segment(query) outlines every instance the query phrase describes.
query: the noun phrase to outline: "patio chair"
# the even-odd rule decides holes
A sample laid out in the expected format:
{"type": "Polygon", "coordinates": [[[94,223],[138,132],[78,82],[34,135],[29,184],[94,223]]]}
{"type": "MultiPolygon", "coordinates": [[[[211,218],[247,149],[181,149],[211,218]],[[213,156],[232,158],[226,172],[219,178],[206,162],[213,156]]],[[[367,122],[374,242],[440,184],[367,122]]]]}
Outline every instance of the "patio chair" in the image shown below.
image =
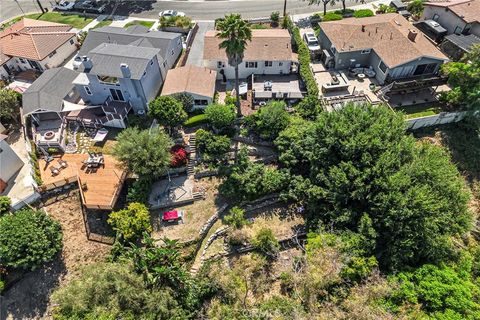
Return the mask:
{"type": "Polygon", "coordinates": [[[59,174],[60,172],[60,170],[58,168],[51,166],[50,169],[52,176],[55,176],[59,174]]]}
{"type": "Polygon", "coordinates": [[[58,163],[62,169],[65,168],[69,167],[68,166],[68,163],[64,160],[60,159],[59,158],[58,163]]]}

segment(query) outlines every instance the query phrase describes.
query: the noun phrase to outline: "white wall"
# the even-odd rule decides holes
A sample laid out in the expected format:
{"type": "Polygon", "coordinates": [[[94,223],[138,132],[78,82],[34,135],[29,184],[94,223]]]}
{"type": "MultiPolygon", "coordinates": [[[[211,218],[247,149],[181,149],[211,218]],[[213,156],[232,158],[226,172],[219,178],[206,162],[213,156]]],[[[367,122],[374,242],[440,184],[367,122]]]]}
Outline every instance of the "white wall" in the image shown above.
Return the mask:
{"type": "Polygon", "coordinates": [[[456,122],[460,121],[466,116],[466,112],[442,112],[442,113],[435,115],[411,119],[406,119],[407,128],[413,130],[419,129],[425,127],[438,125],[456,122]]]}
{"type": "Polygon", "coordinates": [[[23,167],[24,163],[20,158],[5,140],[1,140],[0,143],[0,178],[5,182],[7,182],[23,167]]]}
{"type": "MultiPolygon", "coordinates": [[[[261,61],[257,61],[257,68],[246,68],[246,62],[248,61],[243,61],[239,66],[239,78],[244,79],[251,75],[251,74],[260,75],[268,74],[273,75],[286,74],[290,74],[291,67],[292,61],[272,61],[272,67],[265,67],[265,61],[261,61]]],[[[235,79],[235,70],[233,67],[229,66],[227,61],[222,61],[224,67],[218,67],[218,61],[208,60],[204,60],[204,66],[212,70],[217,70],[217,79],[222,79],[223,77],[220,72],[223,68],[227,80],[235,79]]]]}
{"type": "Polygon", "coordinates": [[[73,54],[77,49],[76,45],[78,42],[75,35],[70,39],[74,41],[72,45],[69,40],[62,45],[56,49],[56,53],[52,57],[48,57],[48,56],[39,62],[44,69],[48,69],[60,66],[63,62],[73,54]]]}

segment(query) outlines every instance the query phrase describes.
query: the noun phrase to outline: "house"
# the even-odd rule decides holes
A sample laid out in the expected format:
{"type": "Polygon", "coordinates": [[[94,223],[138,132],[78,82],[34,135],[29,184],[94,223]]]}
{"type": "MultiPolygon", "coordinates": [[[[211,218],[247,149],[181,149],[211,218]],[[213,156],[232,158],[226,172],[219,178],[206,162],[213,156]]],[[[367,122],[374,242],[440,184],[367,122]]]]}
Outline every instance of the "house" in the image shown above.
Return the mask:
{"type": "Polygon", "coordinates": [[[437,22],[448,31],[448,34],[466,34],[464,35],[473,34],[480,37],[480,0],[450,0],[448,1],[432,1],[424,3],[424,9],[422,19],[425,20],[431,19],[437,22]]]}
{"type": "Polygon", "coordinates": [[[467,35],[461,34],[459,35],[455,34],[451,34],[446,36],[440,46],[443,52],[444,52],[455,61],[459,60],[467,53],[471,52],[474,45],[480,45],[480,38],[472,34],[467,35]]]}
{"type": "Polygon", "coordinates": [[[0,78],[6,78],[13,75],[18,72],[30,69],[41,71],[59,66],[70,56],[76,51],[78,42],[75,33],[70,25],[49,22],[24,18],[11,26],[0,33],[0,78]]]}
{"type": "Polygon", "coordinates": [[[337,21],[319,23],[321,28],[319,38],[323,51],[324,61],[328,66],[337,70],[360,67],[368,68],[370,74],[375,76],[380,84],[395,80],[437,74],[440,66],[449,59],[400,14],[390,13],[364,18],[350,18],[337,21]]]}
{"type": "Polygon", "coordinates": [[[181,34],[168,32],[152,31],[142,26],[133,26],[128,28],[106,27],[95,29],[89,33],[78,54],[79,61],[77,69],[80,73],[74,81],[75,86],[83,101],[89,104],[97,105],[102,104],[109,99],[113,101],[128,102],[136,112],[145,112],[149,102],[156,97],[166,77],[168,70],[174,66],[182,50],[182,43],[181,34]]]}
{"type": "Polygon", "coordinates": [[[20,170],[23,167],[24,163],[7,142],[6,140],[7,136],[3,134],[0,134],[0,195],[6,190],[9,185],[10,181],[20,170]]]}
{"type": "Polygon", "coordinates": [[[66,129],[68,121],[75,121],[85,126],[98,128],[104,126],[126,128],[125,120],[131,108],[128,102],[113,101],[109,98],[100,104],[90,105],[85,102],[77,91],[73,82],[78,78],[79,72],[62,67],[50,69],[44,72],[22,95],[22,111],[25,122],[31,126],[33,139],[37,146],[44,149],[53,148],[63,151],[66,146],[66,129]]]}
{"type": "Polygon", "coordinates": [[[215,87],[217,72],[206,68],[192,65],[189,65],[169,70],[163,86],[161,95],[166,96],[181,93],[186,93],[192,96],[194,100],[194,108],[203,108],[212,103],[215,92],[215,87]]]}
{"type": "MultiPolygon", "coordinates": [[[[284,29],[261,29],[257,30],[252,30],[252,39],[248,42],[244,54],[243,61],[239,66],[239,78],[244,79],[252,75],[277,75],[290,74],[298,62],[292,51],[291,41],[291,37],[288,31],[284,29]]],[[[234,68],[228,64],[228,58],[224,49],[218,47],[223,40],[216,36],[216,31],[207,31],[204,41],[204,49],[203,58],[205,67],[217,71],[217,79],[230,80],[235,78],[234,68]]]]}

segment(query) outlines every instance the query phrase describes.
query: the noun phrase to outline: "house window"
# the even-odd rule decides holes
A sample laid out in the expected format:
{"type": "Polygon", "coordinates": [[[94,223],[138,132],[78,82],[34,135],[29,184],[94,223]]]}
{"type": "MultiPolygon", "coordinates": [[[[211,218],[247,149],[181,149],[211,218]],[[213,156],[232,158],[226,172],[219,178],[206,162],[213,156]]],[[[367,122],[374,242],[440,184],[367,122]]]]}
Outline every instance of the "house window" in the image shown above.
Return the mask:
{"type": "Polygon", "coordinates": [[[473,25],[470,24],[466,25],[462,33],[466,35],[469,35],[471,30],[472,26],[473,25]]]}
{"type": "Polygon", "coordinates": [[[335,47],[332,45],[331,48],[332,53],[335,54],[337,53],[335,52],[337,52],[335,47]]]}
{"type": "Polygon", "coordinates": [[[57,53],[55,49],[51,54],[48,55],[49,58],[51,58],[57,53]]]}
{"type": "Polygon", "coordinates": [[[150,65],[153,65],[153,60],[151,60],[150,63],[150,65]]]}
{"type": "Polygon", "coordinates": [[[437,65],[436,63],[432,63],[430,64],[425,64],[417,65],[413,74],[413,75],[417,75],[430,74],[434,73],[436,69],[437,65]]]}
{"type": "Polygon", "coordinates": [[[118,101],[125,101],[123,95],[122,91],[118,89],[110,89],[110,93],[113,100],[118,101]]]}
{"type": "Polygon", "coordinates": [[[74,44],[74,40],[72,39],[71,38],[69,42],[72,46],[74,44]]]}
{"type": "Polygon", "coordinates": [[[163,67],[166,68],[166,61],[163,62],[163,67]]]}
{"type": "Polygon", "coordinates": [[[142,76],[142,77],[146,77],[145,76],[147,72],[145,70],[142,76]]]}
{"type": "Polygon", "coordinates": [[[458,26],[457,25],[454,31],[454,34],[460,35],[462,31],[462,30],[463,29],[458,26]]]}
{"type": "Polygon", "coordinates": [[[257,62],[246,62],[245,65],[246,68],[257,68],[258,65],[257,62]]]}
{"type": "Polygon", "coordinates": [[[208,101],[204,99],[195,99],[194,101],[194,105],[199,105],[204,106],[208,105],[208,101]]]}
{"type": "Polygon", "coordinates": [[[383,62],[382,60],[379,65],[379,68],[385,75],[387,71],[387,67],[383,62]]]}
{"type": "Polygon", "coordinates": [[[173,57],[174,53],[174,50],[172,50],[171,54],[173,57]]]}
{"type": "Polygon", "coordinates": [[[90,88],[88,86],[84,86],[84,89],[87,95],[92,95],[90,88]]]}
{"type": "Polygon", "coordinates": [[[98,80],[102,83],[109,84],[118,84],[119,82],[117,77],[103,76],[97,76],[98,80]]]}
{"type": "Polygon", "coordinates": [[[273,62],[271,61],[265,61],[265,67],[272,67],[273,66],[273,62]]]}
{"type": "Polygon", "coordinates": [[[279,62],[279,66],[283,66],[283,62],[279,62]]]}
{"type": "Polygon", "coordinates": [[[434,14],[432,18],[432,20],[437,21],[438,21],[439,17],[439,15],[438,14],[434,14]]]}
{"type": "Polygon", "coordinates": [[[369,54],[371,51],[371,49],[365,49],[361,51],[361,54],[369,54]]]}

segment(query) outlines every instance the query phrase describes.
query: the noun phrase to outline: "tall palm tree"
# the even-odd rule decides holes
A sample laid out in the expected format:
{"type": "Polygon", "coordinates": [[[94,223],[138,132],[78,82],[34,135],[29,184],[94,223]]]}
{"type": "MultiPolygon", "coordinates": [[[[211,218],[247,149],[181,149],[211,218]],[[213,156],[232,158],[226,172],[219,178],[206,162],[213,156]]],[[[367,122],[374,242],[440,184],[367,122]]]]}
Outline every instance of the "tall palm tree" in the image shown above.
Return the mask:
{"type": "Polygon", "coordinates": [[[225,49],[228,59],[229,65],[235,68],[235,83],[236,99],[237,113],[240,118],[241,112],[239,92],[239,81],[238,66],[243,60],[245,50],[247,46],[247,41],[251,41],[252,32],[248,22],[242,19],[240,14],[231,14],[224,17],[217,25],[218,32],[217,37],[224,40],[219,44],[219,48],[225,49]]]}

